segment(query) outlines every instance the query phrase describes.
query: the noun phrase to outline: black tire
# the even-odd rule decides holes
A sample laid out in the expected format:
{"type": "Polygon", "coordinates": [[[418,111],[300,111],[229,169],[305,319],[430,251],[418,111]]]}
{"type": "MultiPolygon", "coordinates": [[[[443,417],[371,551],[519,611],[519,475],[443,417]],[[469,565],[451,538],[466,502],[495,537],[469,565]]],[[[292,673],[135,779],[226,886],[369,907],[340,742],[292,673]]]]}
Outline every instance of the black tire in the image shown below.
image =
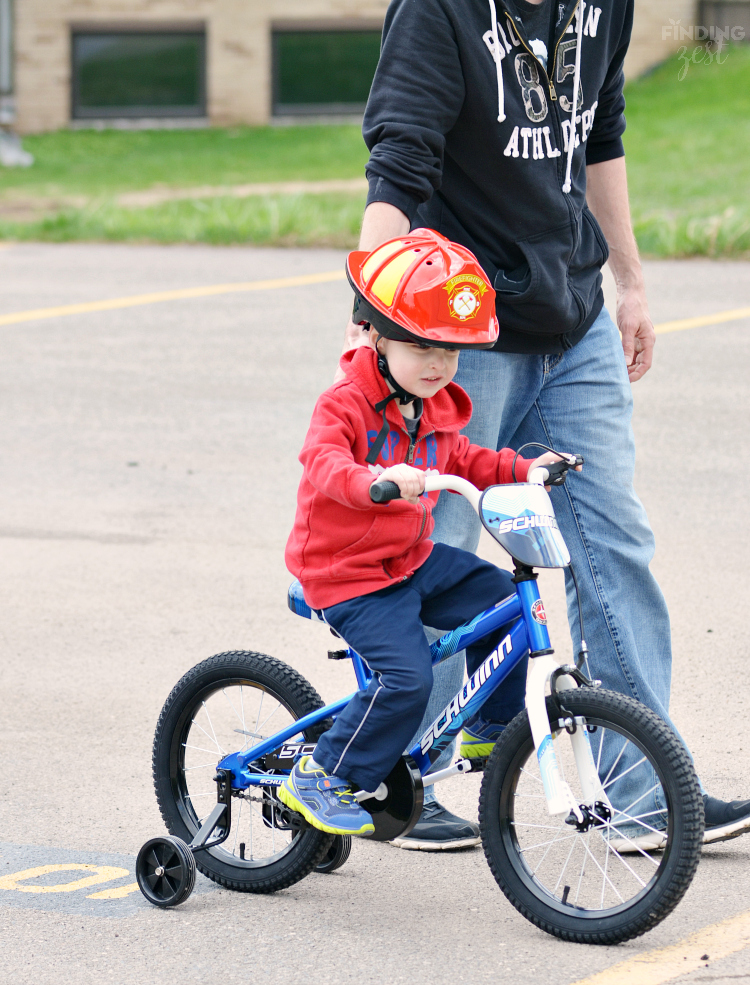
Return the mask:
{"type": "Polygon", "coordinates": [[[136,876],[138,884],[145,898],[154,905],[164,908],[177,906],[186,900],[192,892],[196,878],[196,864],[193,854],[184,841],[175,837],[157,837],[150,840],[143,845],[136,858],[136,876]]]}
{"type": "MultiPolygon", "coordinates": [[[[224,755],[255,745],[262,729],[267,736],[324,705],[318,693],[297,671],[272,657],[252,652],[236,651],[216,655],[191,668],[175,686],[160,713],[153,745],[152,769],[159,809],[169,832],[189,843],[216,802],[216,786],[213,780],[217,764],[224,755]]],[[[196,853],[197,868],[209,878],[227,888],[243,892],[270,893],[292,885],[313,871],[331,847],[333,836],[296,821],[276,798],[276,786],[249,788],[242,799],[232,797],[232,825],[229,837],[222,845],[196,853]]],[[[325,724],[303,733],[306,742],[315,742],[325,728],[325,724]]],[[[260,765],[257,771],[273,775],[285,772],[260,765]]]]}
{"type": "MultiPolygon", "coordinates": [[[[519,713],[496,745],[486,767],[481,788],[479,815],[484,851],[494,877],[510,902],[537,927],[563,940],[591,944],[615,944],[640,935],[657,925],[673,910],[688,889],[700,857],[703,832],[703,806],[699,784],[690,757],[681,742],[658,716],[633,699],[605,690],[582,688],[562,693],[561,701],[590,739],[599,774],[614,813],[597,801],[585,831],[547,813],[527,712],[519,713]],[[667,846],[659,853],[642,847],[665,825],[667,846]],[[636,792],[627,792],[632,781],[636,792]]],[[[548,697],[547,708],[558,759],[576,798],[583,802],[558,706],[548,697]]]]}
{"type": "Polygon", "coordinates": [[[352,844],[352,840],[351,836],[335,836],[333,843],[320,863],[316,866],[316,872],[324,874],[330,873],[341,867],[348,859],[351,852],[352,844]]]}

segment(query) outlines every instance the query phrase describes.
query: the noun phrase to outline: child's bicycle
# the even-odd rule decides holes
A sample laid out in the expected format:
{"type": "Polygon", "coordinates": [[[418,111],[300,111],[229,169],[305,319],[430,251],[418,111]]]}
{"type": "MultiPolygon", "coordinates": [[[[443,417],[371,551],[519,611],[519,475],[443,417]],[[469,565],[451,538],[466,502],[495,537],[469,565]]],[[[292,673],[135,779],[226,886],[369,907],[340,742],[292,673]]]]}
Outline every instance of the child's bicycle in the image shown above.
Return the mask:
{"type": "MultiPolygon", "coordinates": [[[[461,773],[483,770],[479,807],[481,837],[487,861],[504,895],[528,920],[553,935],[576,942],[613,944],[638,936],[661,922],[683,897],[694,875],[702,845],[703,807],[698,781],[686,748],[660,718],[635,700],[600,688],[583,674],[585,643],[576,666],[554,662],[534,567],[563,568],[571,563],[543,483],[549,481],[555,466],[534,471],[533,482],[490,487],[482,493],[459,476],[427,475],[427,490],[450,489],[466,496],[486,528],[514,559],[516,592],[432,644],[433,662],[438,663],[494,630],[511,624],[509,632],[374,794],[356,794],[375,822],[373,840],[386,841],[407,833],[420,817],[424,785],[461,773]],[[428,774],[435,760],[521,659],[530,656],[525,708],[506,729],[486,761],[460,759],[447,769],[428,774]]],[[[159,806],[170,835],[148,840],[137,857],[136,874],[142,893],[155,905],[168,908],[187,900],[195,884],[196,868],[222,886],[243,892],[268,893],[290,886],[314,871],[331,872],[347,860],[352,840],[315,829],[279,800],[276,791],[300,754],[312,753],[316,741],[350,700],[351,695],[325,706],[315,689],[294,668],[261,653],[239,651],[218,654],[188,671],[170,693],[158,720],[153,749],[153,773],[159,806]]],[[[359,688],[366,688],[372,674],[352,649],[339,649],[328,657],[351,660],[359,688]]],[[[297,582],[289,589],[289,607],[299,615],[316,620],[297,582]]],[[[398,497],[397,485],[383,482],[372,487],[380,502],[398,497]]]]}

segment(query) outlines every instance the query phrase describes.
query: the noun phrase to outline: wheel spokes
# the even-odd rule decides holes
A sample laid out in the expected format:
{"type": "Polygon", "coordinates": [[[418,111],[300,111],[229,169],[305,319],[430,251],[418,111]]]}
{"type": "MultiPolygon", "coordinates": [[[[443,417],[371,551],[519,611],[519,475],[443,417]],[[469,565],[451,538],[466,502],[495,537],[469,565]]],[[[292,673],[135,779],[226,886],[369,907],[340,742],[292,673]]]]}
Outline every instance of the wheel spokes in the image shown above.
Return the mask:
{"type": "MultiPolygon", "coordinates": [[[[658,819],[667,817],[667,810],[646,808],[649,797],[658,797],[662,786],[648,758],[630,739],[607,726],[597,724],[599,736],[592,754],[603,785],[614,800],[611,815],[588,804],[588,823],[579,821],[582,831],[565,822],[573,818],[549,815],[545,798],[538,792],[541,778],[533,745],[516,773],[517,781],[512,797],[511,832],[530,877],[560,903],[590,911],[605,911],[624,904],[645,890],[662,865],[662,859],[652,855],[637,842],[638,837],[661,834],[658,819]],[[620,845],[627,846],[628,855],[624,856],[620,845]],[[650,776],[651,782],[643,783],[650,776]]],[[[561,775],[566,778],[577,802],[583,804],[571,742],[554,741],[561,775]]]]}
{"type": "MultiPolygon", "coordinates": [[[[220,682],[213,692],[203,693],[197,702],[180,742],[182,757],[183,801],[193,817],[192,827],[195,831],[210,812],[216,797],[216,786],[213,779],[217,761],[208,762],[206,754],[211,755],[211,746],[215,747],[217,760],[233,750],[245,753],[264,736],[293,723],[294,718],[283,703],[260,686],[245,680],[234,683],[220,682]]],[[[228,840],[211,852],[232,856],[232,864],[260,864],[287,852],[298,833],[281,827],[278,811],[282,808],[269,798],[262,811],[247,799],[233,800],[231,832],[228,840]]],[[[253,772],[272,775],[274,771],[259,761],[251,766],[253,772]]],[[[253,797],[269,797],[258,787],[252,787],[246,792],[253,797]]]]}

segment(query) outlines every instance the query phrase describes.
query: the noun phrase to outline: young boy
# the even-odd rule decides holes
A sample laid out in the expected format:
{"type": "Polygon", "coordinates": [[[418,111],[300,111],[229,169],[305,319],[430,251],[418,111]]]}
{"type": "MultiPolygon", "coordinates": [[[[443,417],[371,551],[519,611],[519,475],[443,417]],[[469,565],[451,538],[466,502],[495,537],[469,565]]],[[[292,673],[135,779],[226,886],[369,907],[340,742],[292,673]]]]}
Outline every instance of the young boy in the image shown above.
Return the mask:
{"type": "MultiPolygon", "coordinates": [[[[313,757],[302,758],[279,790],[279,798],[317,828],[336,834],[366,835],[375,831],[369,814],[354,799],[353,788],[374,792],[398,761],[420,722],[432,688],[431,655],[422,624],[449,631],[514,592],[511,575],[465,551],[429,541],[438,493],[424,494],[425,472],[460,474],[480,488],[512,481],[513,450],[493,451],[473,445],[459,432],[471,419],[471,399],[453,381],[461,348],[490,348],[498,338],[494,291],[472,253],[431,230],[420,229],[371,253],[350,253],[346,272],[356,294],[354,320],[369,324],[369,343],[341,357],[346,379],[335,384],[319,398],[300,457],[304,468],[294,527],[286,549],[287,567],[301,580],[306,600],[366,662],[375,675],[366,690],[358,692],[318,743],[313,757]],[[388,480],[397,483],[402,499],[379,505],[370,500],[370,486],[388,480]]],[[[483,707],[483,719],[506,724],[523,708],[526,674],[522,663],[483,707]]],[[[467,667],[470,675],[501,639],[502,629],[467,648],[467,667]]],[[[550,453],[532,461],[517,458],[514,479],[524,482],[531,468],[559,459],[550,453]]]]}

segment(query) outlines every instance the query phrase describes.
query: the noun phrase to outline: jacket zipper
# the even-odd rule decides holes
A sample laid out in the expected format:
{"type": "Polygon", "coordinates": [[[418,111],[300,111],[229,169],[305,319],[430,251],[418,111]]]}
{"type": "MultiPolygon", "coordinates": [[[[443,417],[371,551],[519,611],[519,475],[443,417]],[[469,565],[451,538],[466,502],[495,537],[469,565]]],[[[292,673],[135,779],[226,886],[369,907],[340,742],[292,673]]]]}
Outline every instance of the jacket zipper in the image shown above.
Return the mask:
{"type": "Polygon", "coordinates": [[[419,440],[425,439],[435,433],[434,431],[428,432],[420,437],[417,441],[413,440],[411,436],[406,429],[403,429],[409,440],[409,445],[405,464],[412,464],[415,450],[419,440]]]}
{"type": "MultiPolygon", "coordinates": [[[[415,546],[419,543],[422,537],[426,526],[427,518],[427,509],[424,503],[420,503],[422,511],[422,518],[419,533],[417,537],[409,549],[415,546]]],[[[400,428],[407,436],[409,440],[409,447],[405,464],[410,464],[412,463],[416,445],[419,441],[414,441],[409,433],[405,428],[400,428]]],[[[389,577],[393,577],[389,571],[385,560],[381,562],[385,572],[389,577]]],[[[435,433],[434,430],[421,436],[419,440],[426,438],[435,433]]],[[[399,580],[404,581],[408,580],[408,576],[404,576],[399,580]]]]}
{"type": "MultiPolygon", "coordinates": [[[[576,4],[571,13],[570,17],[563,28],[554,47],[552,60],[550,64],[551,70],[550,75],[534,53],[525,42],[516,28],[512,18],[508,11],[504,11],[514,33],[528,53],[533,57],[544,74],[547,81],[551,101],[557,101],[557,95],[552,80],[554,74],[555,62],[558,49],[563,38],[574,17],[579,4],[576,4]]],[[[577,92],[573,97],[577,99],[577,92]]]]}
{"type": "MultiPolygon", "coordinates": [[[[420,503],[422,511],[422,518],[419,533],[417,537],[407,550],[410,550],[418,544],[423,536],[427,520],[427,509],[424,503],[420,503]]],[[[389,570],[386,560],[382,560],[382,564],[385,574],[390,578],[394,577],[389,570]]],[[[399,581],[403,582],[407,581],[409,577],[408,575],[400,577],[399,581]]]]}
{"type": "MultiPolygon", "coordinates": [[[[545,68],[531,49],[527,46],[514,24],[511,16],[506,9],[505,13],[509,24],[521,44],[536,62],[548,83],[550,99],[553,104],[550,108],[550,118],[558,147],[562,148],[564,143],[561,124],[558,115],[559,101],[552,81],[545,68]]],[[[555,45],[551,65],[553,77],[554,75],[555,61],[559,45],[575,15],[576,6],[564,26],[555,45]]],[[[556,162],[556,169],[558,173],[558,180],[561,186],[565,175],[563,163],[565,156],[561,153],[556,162]]]]}

